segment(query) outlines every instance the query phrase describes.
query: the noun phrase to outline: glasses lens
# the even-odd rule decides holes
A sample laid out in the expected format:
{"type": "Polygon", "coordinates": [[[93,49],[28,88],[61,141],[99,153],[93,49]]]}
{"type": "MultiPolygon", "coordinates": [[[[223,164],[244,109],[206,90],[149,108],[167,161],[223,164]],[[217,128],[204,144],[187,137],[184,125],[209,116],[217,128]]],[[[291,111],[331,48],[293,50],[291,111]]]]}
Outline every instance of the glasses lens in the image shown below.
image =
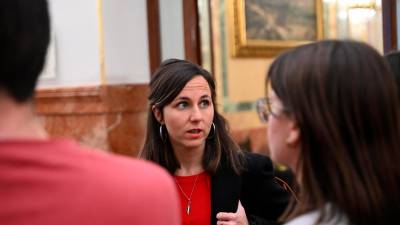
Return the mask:
{"type": "Polygon", "coordinates": [[[256,101],[256,107],[259,118],[261,122],[266,123],[268,121],[267,104],[266,99],[262,98],[261,98],[256,101]]]}
{"type": "Polygon", "coordinates": [[[266,99],[265,101],[266,107],[265,105],[267,113],[267,114],[271,114],[271,115],[275,116],[277,115],[273,112],[272,107],[271,101],[268,99],[266,99]]]}

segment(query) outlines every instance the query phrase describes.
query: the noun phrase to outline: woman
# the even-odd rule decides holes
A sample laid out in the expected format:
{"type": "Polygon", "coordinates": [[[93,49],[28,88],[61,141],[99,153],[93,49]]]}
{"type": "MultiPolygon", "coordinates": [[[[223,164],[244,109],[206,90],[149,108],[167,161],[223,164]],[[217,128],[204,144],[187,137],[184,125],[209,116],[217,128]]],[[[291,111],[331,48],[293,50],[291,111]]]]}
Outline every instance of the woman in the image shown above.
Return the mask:
{"type": "Polygon", "coordinates": [[[396,84],[382,56],[373,49],[365,44],[349,41],[323,41],[296,48],[281,55],[272,63],[267,78],[268,120],[268,137],[272,159],[288,166],[296,173],[296,178],[300,186],[299,201],[296,205],[288,208],[283,217],[288,225],[309,224],[330,224],[377,225],[396,224],[400,210],[400,168],[397,164],[400,160],[400,130],[399,105],[396,93],[396,84]]]}
{"type": "Polygon", "coordinates": [[[216,97],[215,84],[212,77],[207,71],[192,63],[184,60],[171,59],[163,62],[153,76],[150,85],[150,93],[149,97],[150,107],[148,114],[147,129],[145,143],[140,155],[144,158],[155,162],[166,168],[175,178],[177,186],[181,199],[183,224],[214,224],[247,224],[249,219],[249,224],[267,224],[274,221],[281,215],[287,204],[287,193],[275,182],[273,173],[272,164],[269,158],[259,155],[243,154],[229,135],[227,125],[223,117],[218,113],[215,101],[216,97]]]}

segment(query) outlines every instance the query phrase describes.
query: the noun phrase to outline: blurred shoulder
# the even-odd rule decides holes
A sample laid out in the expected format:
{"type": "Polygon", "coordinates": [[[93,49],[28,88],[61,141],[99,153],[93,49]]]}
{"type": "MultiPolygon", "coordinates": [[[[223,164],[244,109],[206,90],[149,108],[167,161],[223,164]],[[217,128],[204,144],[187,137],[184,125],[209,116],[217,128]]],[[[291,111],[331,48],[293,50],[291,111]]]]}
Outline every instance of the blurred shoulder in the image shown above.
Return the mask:
{"type": "MultiPolygon", "coordinates": [[[[318,220],[319,221],[321,214],[321,210],[315,210],[308,212],[298,216],[283,225],[303,225],[316,224],[318,220]]],[[[343,214],[339,212],[329,217],[324,218],[317,224],[322,225],[348,225],[349,223],[348,218],[343,214]]],[[[326,213],[330,214],[331,212],[331,205],[329,204],[325,206],[326,213]]]]}
{"type": "MultiPolygon", "coordinates": [[[[64,181],[78,182],[82,185],[92,186],[95,185],[104,185],[106,188],[110,182],[121,187],[125,187],[134,186],[137,191],[143,186],[155,185],[156,186],[169,186],[173,187],[174,184],[171,177],[168,172],[159,166],[149,162],[131,157],[119,155],[93,148],[84,147],[72,141],[56,141],[52,140],[40,145],[41,149],[48,149],[42,154],[45,154],[45,159],[40,159],[50,163],[59,165],[60,170],[64,175],[64,181]]],[[[109,191],[113,191],[111,188],[109,191]]]]}
{"type": "Polygon", "coordinates": [[[100,171],[102,172],[101,178],[118,179],[118,177],[124,177],[125,182],[133,181],[137,181],[139,180],[143,183],[150,183],[157,182],[157,184],[172,183],[171,177],[167,171],[163,168],[151,162],[131,157],[113,154],[114,153],[101,152],[97,150],[85,149],[85,153],[86,157],[82,159],[84,161],[82,166],[85,166],[87,170],[100,171]]]}

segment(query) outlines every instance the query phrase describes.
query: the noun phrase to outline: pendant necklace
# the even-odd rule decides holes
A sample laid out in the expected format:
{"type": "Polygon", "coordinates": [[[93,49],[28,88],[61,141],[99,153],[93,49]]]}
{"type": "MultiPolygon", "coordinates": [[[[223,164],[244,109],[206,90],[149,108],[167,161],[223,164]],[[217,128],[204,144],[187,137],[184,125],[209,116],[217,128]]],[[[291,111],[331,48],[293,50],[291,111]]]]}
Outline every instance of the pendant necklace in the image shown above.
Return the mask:
{"type": "Polygon", "coordinates": [[[181,187],[179,183],[175,177],[175,180],[180,190],[186,199],[187,201],[187,203],[186,212],[188,216],[190,213],[191,207],[192,195],[194,191],[197,181],[198,178],[200,174],[196,176],[191,192],[189,196],[189,198],[186,194],[181,187]]]}

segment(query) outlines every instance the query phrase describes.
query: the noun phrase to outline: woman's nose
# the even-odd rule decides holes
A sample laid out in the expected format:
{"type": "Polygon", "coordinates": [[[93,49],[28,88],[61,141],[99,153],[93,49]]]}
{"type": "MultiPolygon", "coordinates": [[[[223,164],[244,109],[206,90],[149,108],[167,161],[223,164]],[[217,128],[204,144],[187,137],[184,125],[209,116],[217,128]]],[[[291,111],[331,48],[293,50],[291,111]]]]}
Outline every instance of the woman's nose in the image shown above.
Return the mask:
{"type": "Polygon", "coordinates": [[[193,121],[201,120],[202,119],[202,115],[201,111],[199,107],[195,106],[192,110],[190,119],[193,121]]]}

